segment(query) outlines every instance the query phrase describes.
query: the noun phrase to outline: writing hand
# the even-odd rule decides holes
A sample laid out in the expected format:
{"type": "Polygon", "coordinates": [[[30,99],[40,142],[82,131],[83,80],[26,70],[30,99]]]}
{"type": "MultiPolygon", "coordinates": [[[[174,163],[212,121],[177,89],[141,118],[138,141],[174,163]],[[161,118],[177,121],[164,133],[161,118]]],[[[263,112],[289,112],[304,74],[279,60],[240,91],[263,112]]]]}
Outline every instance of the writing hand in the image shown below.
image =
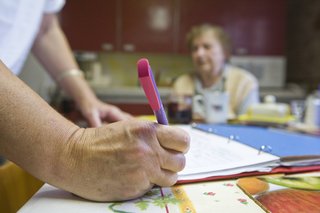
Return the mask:
{"type": "Polygon", "coordinates": [[[72,137],[69,142],[69,150],[63,150],[62,154],[61,171],[58,172],[63,179],[69,179],[68,184],[61,187],[65,189],[85,198],[100,201],[125,200],[135,198],[142,195],[152,188],[154,184],[162,186],[170,186],[177,182],[177,172],[181,171],[185,165],[185,158],[184,153],[189,149],[189,138],[188,134],[179,128],[161,125],[150,122],[129,119],[129,120],[117,122],[94,129],[92,128],[78,130],[72,137]]]}

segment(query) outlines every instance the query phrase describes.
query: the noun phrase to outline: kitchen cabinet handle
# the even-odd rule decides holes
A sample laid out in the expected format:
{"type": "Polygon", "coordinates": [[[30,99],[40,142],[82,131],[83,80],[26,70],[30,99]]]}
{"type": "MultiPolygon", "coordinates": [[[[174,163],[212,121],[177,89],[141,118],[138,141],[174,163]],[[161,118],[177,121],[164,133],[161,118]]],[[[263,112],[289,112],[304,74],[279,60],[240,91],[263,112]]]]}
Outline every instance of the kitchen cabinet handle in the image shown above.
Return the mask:
{"type": "Polygon", "coordinates": [[[107,51],[112,51],[114,47],[113,44],[109,43],[103,43],[101,46],[102,50],[107,51]]]}
{"type": "Polygon", "coordinates": [[[135,51],[135,45],[133,44],[128,43],[123,45],[123,50],[127,52],[131,52],[135,51]]]}

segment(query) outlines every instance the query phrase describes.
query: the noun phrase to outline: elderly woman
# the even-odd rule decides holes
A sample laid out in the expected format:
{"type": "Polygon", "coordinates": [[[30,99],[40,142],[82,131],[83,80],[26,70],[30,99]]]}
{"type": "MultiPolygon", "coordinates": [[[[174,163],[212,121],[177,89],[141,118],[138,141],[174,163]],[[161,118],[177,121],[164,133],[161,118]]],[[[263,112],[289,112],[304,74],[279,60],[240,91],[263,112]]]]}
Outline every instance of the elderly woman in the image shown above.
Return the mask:
{"type": "MultiPolygon", "coordinates": [[[[219,27],[206,24],[204,25],[196,26],[187,34],[187,43],[190,51],[194,66],[194,72],[182,75],[174,82],[173,89],[176,94],[185,95],[203,94],[207,91],[212,91],[212,93],[219,91],[228,93],[229,101],[228,118],[232,118],[240,114],[245,113],[249,105],[259,102],[259,98],[258,83],[255,77],[247,71],[237,67],[232,66],[228,64],[231,54],[231,43],[227,34],[219,27]]],[[[195,115],[199,120],[199,116],[203,118],[207,115],[201,114],[195,115]]]]}

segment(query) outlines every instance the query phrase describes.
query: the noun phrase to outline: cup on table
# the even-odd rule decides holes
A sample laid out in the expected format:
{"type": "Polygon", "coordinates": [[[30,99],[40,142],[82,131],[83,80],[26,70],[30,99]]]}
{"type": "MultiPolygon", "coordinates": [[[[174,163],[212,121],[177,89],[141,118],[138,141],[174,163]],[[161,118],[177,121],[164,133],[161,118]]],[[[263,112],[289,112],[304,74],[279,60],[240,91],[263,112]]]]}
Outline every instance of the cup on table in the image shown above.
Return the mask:
{"type": "Polygon", "coordinates": [[[167,106],[167,108],[169,123],[176,124],[189,124],[192,120],[192,96],[184,95],[171,95],[169,99],[167,106]]]}
{"type": "Polygon", "coordinates": [[[312,97],[308,97],[306,104],[306,115],[304,120],[307,125],[320,129],[320,98],[310,96],[312,97]]]}
{"type": "Polygon", "coordinates": [[[193,117],[203,117],[204,121],[207,123],[226,123],[227,121],[228,115],[229,95],[225,92],[220,92],[206,91],[202,94],[194,95],[193,100],[192,108],[193,110],[193,117]]]}
{"type": "Polygon", "coordinates": [[[294,116],[296,121],[300,123],[301,122],[303,122],[305,111],[306,105],[304,100],[292,100],[290,104],[291,108],[291,112],[293,116],[294,116]]]}

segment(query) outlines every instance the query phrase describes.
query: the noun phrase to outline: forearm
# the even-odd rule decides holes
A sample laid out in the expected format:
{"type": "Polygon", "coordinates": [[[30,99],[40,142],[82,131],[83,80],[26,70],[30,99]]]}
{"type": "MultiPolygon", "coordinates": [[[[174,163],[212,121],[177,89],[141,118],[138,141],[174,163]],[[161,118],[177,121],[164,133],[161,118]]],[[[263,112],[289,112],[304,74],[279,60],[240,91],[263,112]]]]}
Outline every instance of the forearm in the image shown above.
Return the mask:
{"type": "MultiPolygon", "coordinates": [[[[42,25],[34,44],[33,49],[34,54],[49,73],[55,80],[59,76],[64,72],[73,69],[78,69],[78,66],[73,56],[72,52],[63,32],[60,27],[57,19],[55,15],[45,15],[42,25]]],[[[69,95],[79,104],[81,104],[81,101],[86,100],[91,101],[96,99],[95,95],[85,80],[80,76],[73,76],[61,79],[57,82],[62,89],[69,95]]]]}
{"type": "Polygon", "coordinates": [[[16,163],[40,179],[50,182],[59,182],[58,178],[51,174],[56,174],[57,164],[61,157],[63,144],[68,143],[69,139],[80,129],[64,118],[55,111],[44,101],[6,68],[0,60],[0,62],[0,142],[0,154],[4,156],[8,159],[16,163]]]}
{"type": "Polygon", "coordinates": [[[96,128],[81,129],[64,118],[51,108],[43,100],[16,77],[10,73],[0,60],[0,154],[16,163],[43,181],[88,199],[100,201],[108,201],[132,199],[144,194],[155,184],[162,186],[169,186],[175,183],[177,179],[177,172],[182,170],[185,164],[184,154],[188,149],[190,140],[187,134],[177,128],[156,124],[152,122],[140,121],[132,119],[122,121],[96,128]]]}

